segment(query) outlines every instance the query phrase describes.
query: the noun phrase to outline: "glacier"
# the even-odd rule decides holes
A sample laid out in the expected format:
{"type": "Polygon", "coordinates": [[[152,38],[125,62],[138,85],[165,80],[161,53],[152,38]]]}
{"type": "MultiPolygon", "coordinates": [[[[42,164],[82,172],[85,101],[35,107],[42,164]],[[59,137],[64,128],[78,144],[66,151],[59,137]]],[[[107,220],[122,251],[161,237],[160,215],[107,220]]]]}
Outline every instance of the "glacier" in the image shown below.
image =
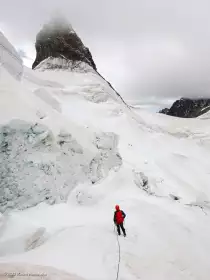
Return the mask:
{"type": "Polygon", "coordinates": [[[118,267],[119,251],[116,233],[113,224],[113,213],[115,204],[119,204],[127,215],[125,223],[128,238],[119,237],[120,251],[119,280],[143,280],[208,280],[210,272],[209,260],[210,254],[210,187],[210,136],[209,127],[210,117],[209,112],[196,119],[179,119],[127,106],[105,80],[84,63],[70,71],[65,68],[65,59],[48,59],[40,64],[34,71],[24,66],[14,48],[1,33],[0,42],[0,212],[0,276],[8,280],[11,273],[27,274],[22,279],[37,279],[29,275],[38,272],[47,274],[49,279],[60,279],[107,280],[116,279],[118,267]],[[61,67],[50,67],[60,63],[61,67]]]}

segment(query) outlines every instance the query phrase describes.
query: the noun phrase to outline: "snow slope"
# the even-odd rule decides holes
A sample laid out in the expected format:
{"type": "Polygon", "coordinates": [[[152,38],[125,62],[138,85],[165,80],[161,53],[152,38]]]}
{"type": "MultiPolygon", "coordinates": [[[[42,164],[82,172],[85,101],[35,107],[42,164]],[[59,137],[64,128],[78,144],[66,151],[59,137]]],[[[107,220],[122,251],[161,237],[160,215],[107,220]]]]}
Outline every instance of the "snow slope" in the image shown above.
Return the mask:
{"type": "MultiPolygon", "coordinates": [[[[43,267],[50,279],[54,279],[51,270],[56,269],[70,274],[66,279],[107,280],[116,279],[117,275],[119,255],[118,241],[113,225],[114,204],[119,204],[127,214],[125,225],[127,232],[127,238],[119,237],[120,251],[119,279],[171,280],[205,280],[209,279],[210,237],[209,209],[210,195],[210,173],[209,118],[189,119],[178,119],[127,107],[103,79],[93,72],[69,72],[61,70],[51,71],[40,68],[36,71],[25,68],[21,82],[16,79],[2,64],[0,70],[0,141],[1,145],[0,160],[0,202],[2,214],[0,218],[0,273],[19,272],[27,265],[28,273],[39,270],[36,266],[43,267]]],[[[18,73],[18,67],[13,67],[13,73],[18,73]]],[[[65,279],[61,272],[59,279],[65,279]]]]}
{"type": "Polygon", "coordinates": [[[0,62],[1,68],[4,67],[14,78],[19,80],[21,77],[23,72],[23,68],[22,61],[17,52],[15,49],[5,37],[1,31],[0,33],[0,62]]]}

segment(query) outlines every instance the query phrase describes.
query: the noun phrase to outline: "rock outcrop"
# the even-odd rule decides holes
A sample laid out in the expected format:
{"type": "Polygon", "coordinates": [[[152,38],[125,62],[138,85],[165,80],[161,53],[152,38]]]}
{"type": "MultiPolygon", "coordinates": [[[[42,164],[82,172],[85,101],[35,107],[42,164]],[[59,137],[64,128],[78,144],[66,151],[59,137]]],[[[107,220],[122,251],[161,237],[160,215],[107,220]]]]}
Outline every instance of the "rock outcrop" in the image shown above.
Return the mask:
{"type": "Polygon", "coordinates": [[[88,65],[96,71],[96,66],[94,62],[91,54],[89,50],[83,43],[71,26],[65,19],[61,18],[53,18],[49,23],[44,25],[40,32],[37,34],[35,47],[37,53],[36,58],[32,66],[32,69],[36,68],[40,63],[49,58],[53,59],[57,59],[56,63],[48,63],[48,68],[46,69],[53,68],[61,68],[65,64],[68,68],[70,64],[72,69],[77,68],[80,63],[84,63],[88,65]],[[58,61],[59,58],[62,61],[58,61]]]}
{"type": "Polygon", "coordinates": [[[181,99],[174,102],[170,109],[166,108],[160,111],[159,113],[162,113],[167,115],[179,117],[184,118],[194,118],[199,116],[209,111],[210,109],[210,99],[195,99],[181,98],[181,99]]]}
{"type": "MultiPolygon", "coordinates": [[[[40,32],[37,34],[35,48],[36,46],[36,58],[32,66],[32,69],[41,70],[41,71],[50,70],[62,70],[78,72],[84,73],[88,72],[92,72],[98,74],[108,87],[110,87],[126,106],[128,106],[121,96],[107,80],[98,72],[90,51],[83,43],[71,26],[68,21],[60,16],[61,17],[54,17],[49,23],[44,25],[40,32]]],[[[105,95],[103,98],[108,99],[105,95]]]]}

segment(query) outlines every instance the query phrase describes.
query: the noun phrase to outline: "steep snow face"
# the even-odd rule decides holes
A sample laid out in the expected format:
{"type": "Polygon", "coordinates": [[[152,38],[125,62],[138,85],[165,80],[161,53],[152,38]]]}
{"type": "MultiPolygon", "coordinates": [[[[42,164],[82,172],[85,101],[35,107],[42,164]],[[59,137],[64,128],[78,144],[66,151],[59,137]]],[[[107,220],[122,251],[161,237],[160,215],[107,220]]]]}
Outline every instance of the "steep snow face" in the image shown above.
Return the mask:
{"type": "Polygon", "coordinates": [[[3,68],[0,69],[5,80],[0,79],[0,148],[0,172],[1,180],[0,197],[5,197],[1,202],[1,212],[5,211],[0,217],[0,263],[4,266],[6,262],[11,268],[15,265],[20,269],[23,263],[31,264],[30,270],[34,271],[36,265],[52,267],[88,280],[98,279],[102,280],[116,279],[118,268],[119,253],[118,240],[113,227],[113,213],[115,204],[119,204],[127,215],[125,223],[128,238],[119,237],[120,253],[119,279],[169,280],[209,280],[210,236],[209,216],[210,198],[209,182],[210,178],[210,147],[209,118],[208,113],[197,119],[177,119],[165,115],[148,113],[137,108],[129,109],[103,79],[93,72],[66,71],[59,69],[52,71],[38,69],[34,72],[25,67],[21,84],[3,68]]]}
{"type": "MultiPolygon", "coordinates": [[[[16,50],[15,49],[0,31],[0,60],[1,68],[3,67],[15,78],[19,80],[20,80],[23,70],[22,60],[20,58],[16,50]]],[[[0,74],[1,76],[1,72],[0,74]]]]}

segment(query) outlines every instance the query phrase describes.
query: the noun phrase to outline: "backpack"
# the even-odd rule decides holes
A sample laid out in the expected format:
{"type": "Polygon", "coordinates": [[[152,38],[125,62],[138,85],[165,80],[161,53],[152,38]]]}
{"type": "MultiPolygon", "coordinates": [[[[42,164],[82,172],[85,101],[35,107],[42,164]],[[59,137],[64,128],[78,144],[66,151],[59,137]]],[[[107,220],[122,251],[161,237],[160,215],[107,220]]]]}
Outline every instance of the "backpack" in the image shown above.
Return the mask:
{"type": "Polygon", "coordinates": [[[124,219],[124,216],[121,210],[117,211],[115,213],[115,219],[117,224],[119,224],[123,223],[124,219]]]}

